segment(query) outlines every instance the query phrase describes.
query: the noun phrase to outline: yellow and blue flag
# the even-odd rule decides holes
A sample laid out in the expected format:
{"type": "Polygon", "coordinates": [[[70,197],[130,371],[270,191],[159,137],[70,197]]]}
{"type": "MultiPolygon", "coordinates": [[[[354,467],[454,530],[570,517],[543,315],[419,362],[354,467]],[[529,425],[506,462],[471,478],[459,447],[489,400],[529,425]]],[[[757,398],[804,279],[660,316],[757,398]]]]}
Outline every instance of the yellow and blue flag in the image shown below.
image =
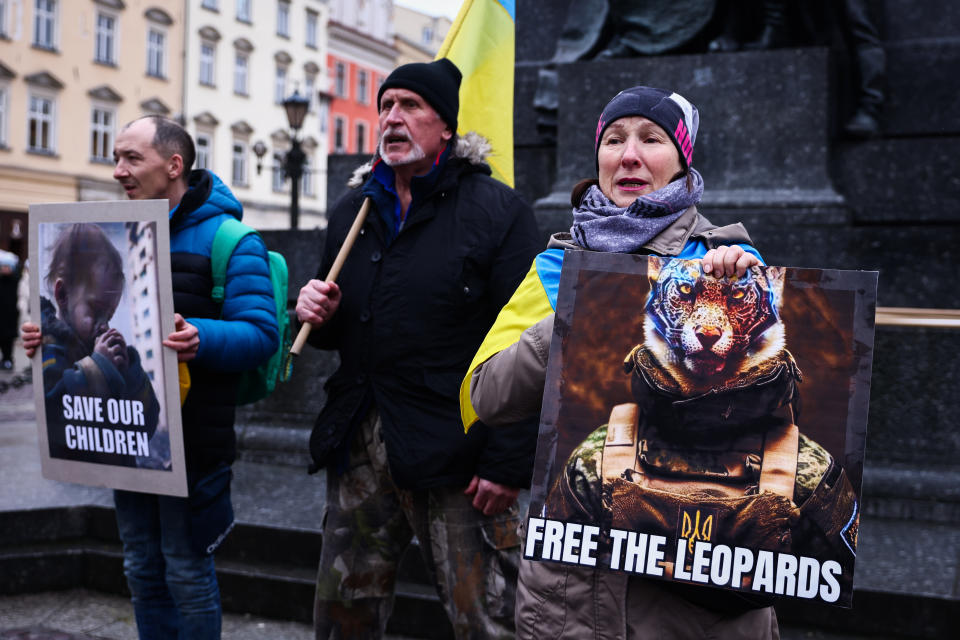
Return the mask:
{"type": "Polygon", "coordinates": [[[513,156],[513,104],[516,0],[464,0],[459,12],[437,54],[437,59],[446,57],[456,64],[463,76],[459,93],[460,109],[458,120],[458,133],[476,131],[488,139],[492,147],[491,155],[488,159],[494,177],[510,187],[514,187],[513,156]]]}
{"type": "Polygon", "coordinates": [[[518,341],[525,330],[555,312],[564,252],[561,248],[550,248],[536,257],[529,271],[509,301],[500,312],[477,352],[461,384],[460,393],[460,411],[465,433],[479,419],[470,397],[470,383],[474,371],[488,359],[518,341]]]}

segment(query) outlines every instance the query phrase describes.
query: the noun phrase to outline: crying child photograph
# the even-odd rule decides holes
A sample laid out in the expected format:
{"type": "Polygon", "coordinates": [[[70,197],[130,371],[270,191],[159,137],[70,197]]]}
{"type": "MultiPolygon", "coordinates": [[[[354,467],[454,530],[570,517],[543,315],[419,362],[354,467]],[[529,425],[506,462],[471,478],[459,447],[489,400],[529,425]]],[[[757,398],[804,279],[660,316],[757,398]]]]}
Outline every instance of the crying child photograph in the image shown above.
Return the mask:
{"type": "Polygon", "coordinates": [[[30,211],[35,228],[36,280],[34,309],[39,317],[43,339],[39,370],[42,387],[43,424],[41,446],[46,468],[70,469],[73,462],[81,473],[61,478],[82,483],[125,488],[132,486],[122,476],[111,475],[111,469],[148,470],[169,476],[174,469],[170,414],[179,419],[179,407],[168,408],[168,380],[172,363],[165,361],[162,344],[161,280],[158,265],[158,225],[156,220],[128,219],[101,219],[78,216],[63,217],[64,209],[54,206],[51,220],[49,210],[30,211]]]}

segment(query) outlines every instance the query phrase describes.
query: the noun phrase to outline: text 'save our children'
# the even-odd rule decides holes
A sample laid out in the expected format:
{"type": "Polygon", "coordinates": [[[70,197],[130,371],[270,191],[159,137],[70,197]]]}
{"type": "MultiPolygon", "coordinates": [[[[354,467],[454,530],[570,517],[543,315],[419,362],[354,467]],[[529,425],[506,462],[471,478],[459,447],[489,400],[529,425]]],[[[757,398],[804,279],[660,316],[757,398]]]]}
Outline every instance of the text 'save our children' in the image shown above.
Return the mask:
{"type": "Polygon", "coordinates": [[[149,440],[147,432],[121,427],[143,427],[145,423],[143,402],[135,400],[64,394],[62,398],[62,414],[65,421],[65,440],[67,449],[114,453],[121,455],[149,456],[149,440]]]}

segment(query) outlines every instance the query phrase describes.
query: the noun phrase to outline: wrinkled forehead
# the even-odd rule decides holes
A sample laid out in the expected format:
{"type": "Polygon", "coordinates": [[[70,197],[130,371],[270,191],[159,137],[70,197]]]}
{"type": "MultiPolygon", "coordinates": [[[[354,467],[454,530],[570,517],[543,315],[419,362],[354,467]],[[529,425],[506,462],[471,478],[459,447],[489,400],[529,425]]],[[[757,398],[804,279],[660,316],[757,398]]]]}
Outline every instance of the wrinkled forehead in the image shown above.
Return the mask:
{"type": "Polygon", "coordinates": [[[392,87],[385,90],[381,97],[380,108],[388,101],[393,102],[397,102],[405,100],[413,100],[432,111],[434,111],[431,105],[418,93],[409,89],[397,87],[392,87]]]}
{"type": "Polygon", "coordinates": [[[647,118],[642,116],[626,116],[616,120],[607,127],[603,134],[603,139],[605,139],[613,133],[620,134],[625,134],[655,132],[660,134],[666,136],[667,132],[659,125],[647,118]]]}

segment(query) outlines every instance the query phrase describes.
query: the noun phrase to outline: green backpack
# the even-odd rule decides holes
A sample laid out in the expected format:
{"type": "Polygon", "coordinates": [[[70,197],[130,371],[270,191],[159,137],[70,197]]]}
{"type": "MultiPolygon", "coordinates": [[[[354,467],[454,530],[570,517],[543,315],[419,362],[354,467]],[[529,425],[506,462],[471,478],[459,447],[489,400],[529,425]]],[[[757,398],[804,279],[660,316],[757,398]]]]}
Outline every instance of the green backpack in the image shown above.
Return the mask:
{"type": "MultiPolygon", "coordinates": [[[[280,339],[279,347],[267,362],[256,368],[243,372],[238,387],[237,404],[250,404],[270,395],[279,381],[285,382],[288,378],[284,365],[285,356],[290,347],[290,324],[287,309],[288,279],[288,270],[285,258],[279,253],[268,250],[269,273],[273,289],[276,316],[280,339]]],[[[211,297],[218,305],[224,301],[227,266],[230,258],[240,240],[249,234],[257,234],[255,230],[239,221],[232,218],[222,223],[215,234],[211,254],[211,268],[214,284],[211,297]]]]}

